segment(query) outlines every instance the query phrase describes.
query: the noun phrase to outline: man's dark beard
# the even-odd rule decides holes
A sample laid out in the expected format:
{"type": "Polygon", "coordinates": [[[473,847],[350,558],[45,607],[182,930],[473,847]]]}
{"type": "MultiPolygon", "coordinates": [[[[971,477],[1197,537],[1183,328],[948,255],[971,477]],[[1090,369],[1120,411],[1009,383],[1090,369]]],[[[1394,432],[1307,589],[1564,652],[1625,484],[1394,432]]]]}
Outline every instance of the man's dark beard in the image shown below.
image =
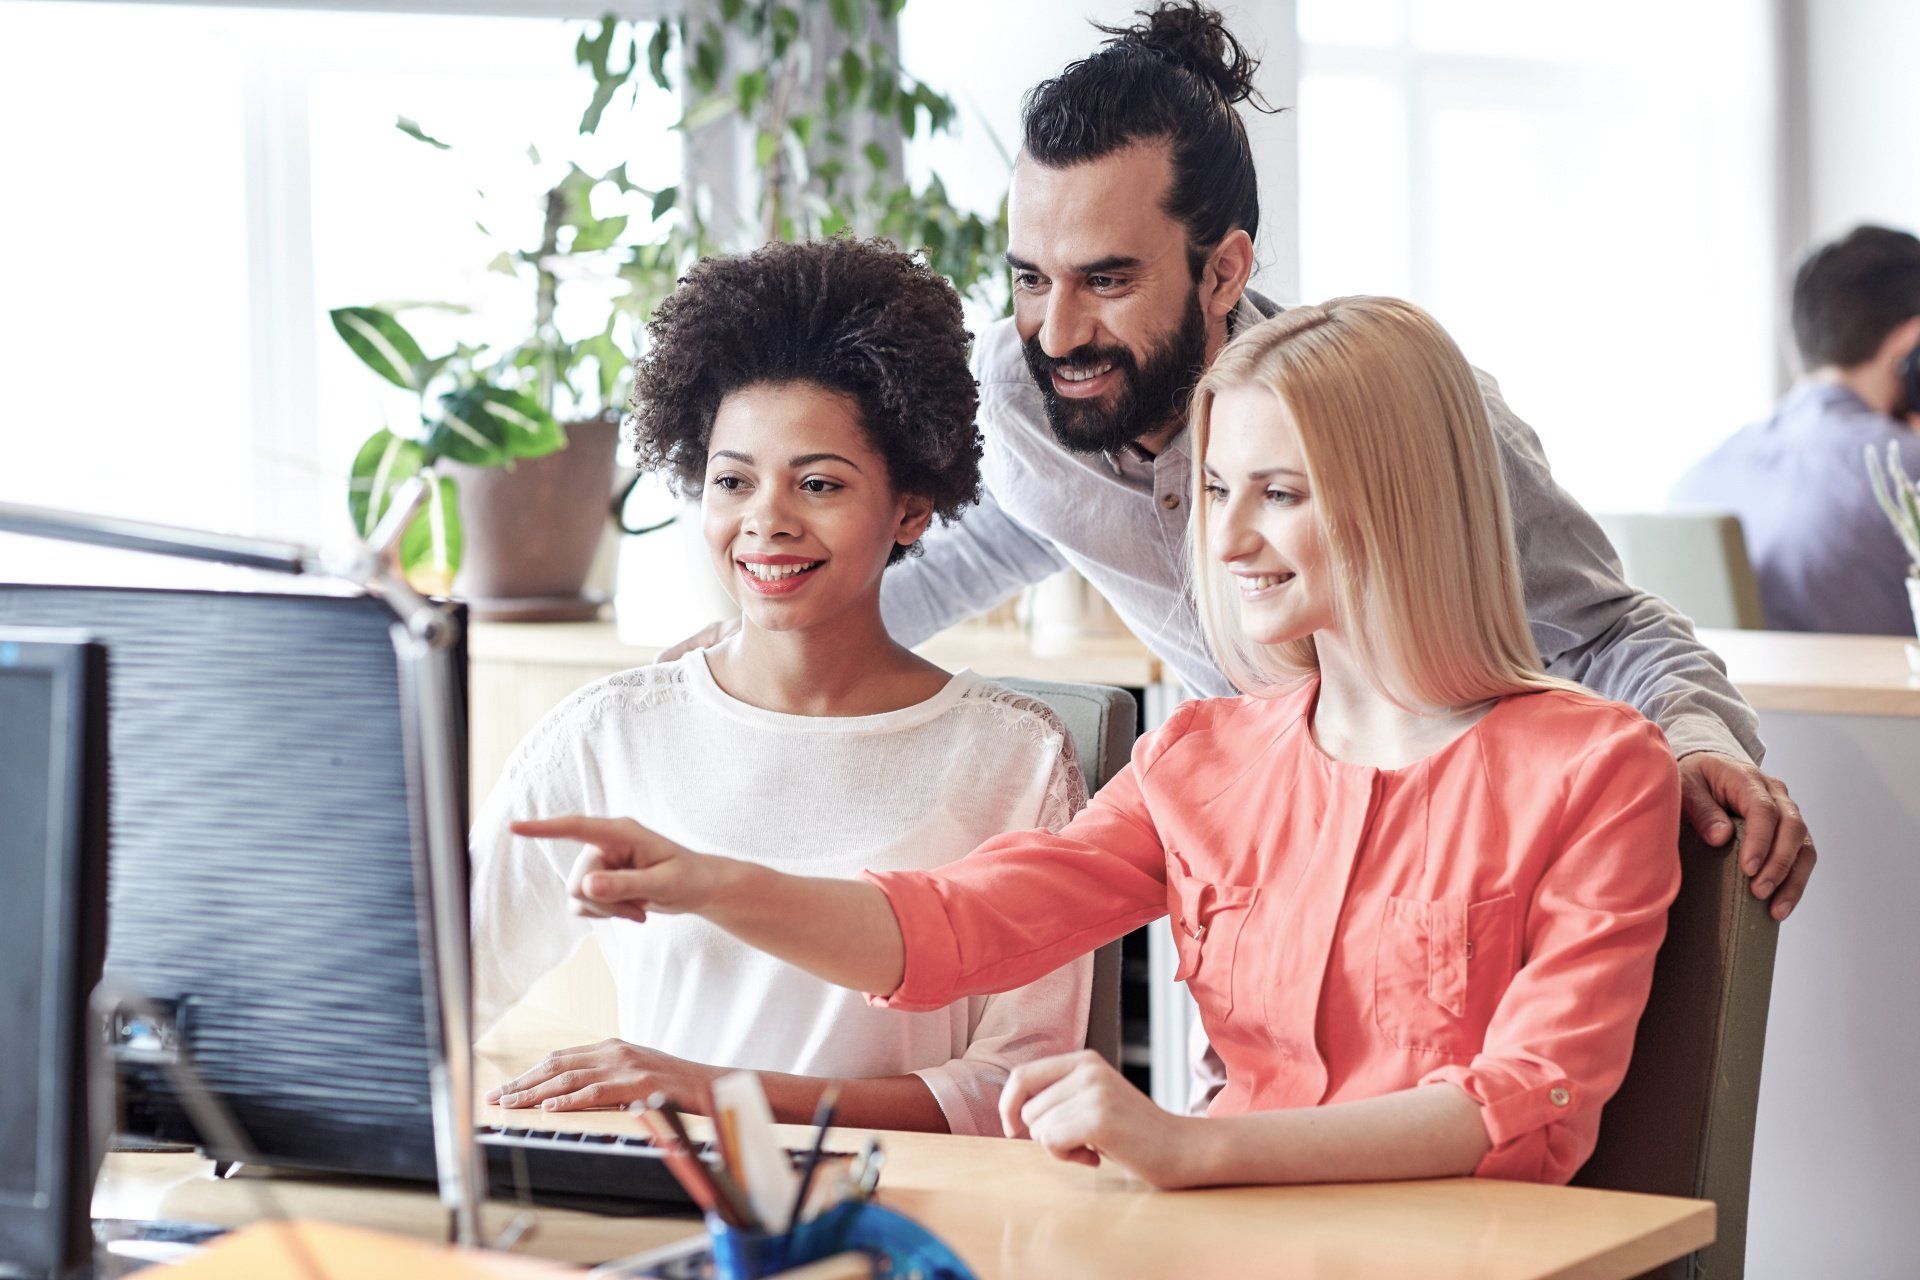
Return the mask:
{"type": "Polygon", "coordinates": [[[1024,344],[1026,361],[1043,398],[1049,423],[1058,441],[1069,450],[1082,453],[1111,452],[1136,439],[1174,424],[1186,411],[1190,396],[1206,366],[1206,320],[1194,289],[1179,327],[1148,353],[1144,366],[1123,346],[1083,346],[1056,360],[1041,349],[1038,333],[1024,344]],[[1093,369],[1110,362],[1120,377],[1120,387],[1109,408],[1103,408],[1099,400],[1077,400],[1058,395],[1051,376],[1056,369],[1093,369]]]}

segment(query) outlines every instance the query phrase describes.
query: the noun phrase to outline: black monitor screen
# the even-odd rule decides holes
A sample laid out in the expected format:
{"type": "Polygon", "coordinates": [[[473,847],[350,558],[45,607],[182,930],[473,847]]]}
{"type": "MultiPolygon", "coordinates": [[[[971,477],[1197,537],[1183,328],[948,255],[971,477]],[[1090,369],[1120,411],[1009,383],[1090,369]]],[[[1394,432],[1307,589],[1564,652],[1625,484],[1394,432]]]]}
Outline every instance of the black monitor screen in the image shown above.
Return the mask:
{"type": "MultiPolygon", "coordinates": [[[[389,608],[368,597],[0,585],[0,625],[83,628],[107,645],[111,685],[112,771],[108,977],[147,996],[176,1018],[177,1040],[264,1163],[425,1178],[434,1176],[429,1039],[400,680],[389,608]]],[[[123,1065],[123,1131],[136,1136],[205,1142],[158,1067],[123,1065]]]]}
{"type": "Polygon", "coordinates": [[[58,1012],[41,994],[50,967],[45,952],[50,823],[55,799],[51,745],[56,739],[55,676],[47,670],[0,665],[0,885],[0,1018],[0,1077],[11,1100],[0,1103],[0,1201],[31,1207],[46,1194],[50,1171],[45,1168],[39,1119],[55,1115],[55,1107],[38,1095],[48,1074],[42,1062],[47,1020],[58,1012]]]}
{"type": "Polygon", "coordinates": [[[106,713],[104,652],[71,631],[0,630],[0,1083],[0,1272],[38,1276],[62,1274],[81,1263],[87,1251],[87,1202],[92,1170],[87,1120],[85,1004],[100,974],[105,933],[106,713]]]}

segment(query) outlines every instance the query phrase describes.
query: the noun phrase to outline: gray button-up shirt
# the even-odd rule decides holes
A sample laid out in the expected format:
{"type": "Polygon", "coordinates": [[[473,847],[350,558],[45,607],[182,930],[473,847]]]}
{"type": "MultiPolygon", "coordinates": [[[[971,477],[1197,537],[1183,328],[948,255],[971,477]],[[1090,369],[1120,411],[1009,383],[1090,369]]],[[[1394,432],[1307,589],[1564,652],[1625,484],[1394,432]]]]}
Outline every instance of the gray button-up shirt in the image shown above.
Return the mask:
{"type": "MultiPolygon", "coordinates": [[[[889,569],[883,584],[883,612],[894,638],[913,646],[1061,569],[1071,566],[1100,591],[1134,632],[1199,696],[1225,696],[1236,692],[1210,656],[1188,585],[1186,546],[1191,459],[1185,431],[1152,459],[1132,449],[1100,455],[1075,454],[1057,443],[1010,318],[991,325],[976,344],[973,364],[981,395],[979,424],[985,443],[983,501],[957,522],[929,530],[922,555],[889,569]]],[[[1719,658],[1697,642],[1689,623],[1661,600],[1625,585],[1613,550],[1590,516],[1555,483],[1535,434],[1506,407],[1492,378],[1480,374],[1508,482],[1532,635],[1550,671],[1636,707],[1662,727],[1677,755],[1706,749],[1760,761],[1756,716],[1729,682],[1719,658]]],[[[1251,324],[1278,309],[1247,295],[1234,318],[1236,326],[1251,324]]]]}
{"type": "Polygon", "coordinates": [[[1671,495],[1677,505],[1728,510],[1739,516],[1770,629],[1913,635],[1914,622],[1905,585],[1910,557],[1873,497],[1863,456],[1869,445],[1883,458],[1892,444],[1908,474],[1920,472],[1920,436],[1890,417],[1876,412],[1844,385],[1807,380],[1792,388],[1769,419],[1740,430],[1685,474],[1671,495]]]}

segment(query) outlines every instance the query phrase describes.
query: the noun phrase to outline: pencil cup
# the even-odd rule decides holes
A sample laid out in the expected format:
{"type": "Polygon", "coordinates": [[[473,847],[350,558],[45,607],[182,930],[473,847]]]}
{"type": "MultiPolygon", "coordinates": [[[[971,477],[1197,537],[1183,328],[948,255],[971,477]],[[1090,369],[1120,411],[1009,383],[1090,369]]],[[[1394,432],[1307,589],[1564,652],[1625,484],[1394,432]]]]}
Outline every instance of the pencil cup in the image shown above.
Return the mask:
{"type": "Polygon", "coordinates": [[[886,1274],[908,1280],[974,1280],[973,1273],[942,1241],[913,1220],[869,1201],[849,1201],[836,1205],[782,1234],[741,1231],[710,1215],[707,1222],[711,1238],[715,1273],[719,1280],[756,1280],[846,1252],[862,1252],[886,1263],[886,1274]]]}

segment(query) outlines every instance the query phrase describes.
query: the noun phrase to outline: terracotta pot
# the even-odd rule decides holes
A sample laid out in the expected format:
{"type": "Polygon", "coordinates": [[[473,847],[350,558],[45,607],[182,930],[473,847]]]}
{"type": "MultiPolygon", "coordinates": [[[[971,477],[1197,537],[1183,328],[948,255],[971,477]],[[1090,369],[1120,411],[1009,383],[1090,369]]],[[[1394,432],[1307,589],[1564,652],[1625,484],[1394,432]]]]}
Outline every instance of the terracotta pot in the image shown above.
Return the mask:
{"type": "Polygon", "coordinates": [[[464,555],[455,593],[467,600],[474,618],[519,621],[581,620],[596,617],[605,597],[583,590],[595,553],[607,528],[619,425],[615,417],[567,422],[568,447],[542,458],[517,460],[509,467],[473,467],[451,462],[442,464],[456,477],[464,535],[464,555]]]}

